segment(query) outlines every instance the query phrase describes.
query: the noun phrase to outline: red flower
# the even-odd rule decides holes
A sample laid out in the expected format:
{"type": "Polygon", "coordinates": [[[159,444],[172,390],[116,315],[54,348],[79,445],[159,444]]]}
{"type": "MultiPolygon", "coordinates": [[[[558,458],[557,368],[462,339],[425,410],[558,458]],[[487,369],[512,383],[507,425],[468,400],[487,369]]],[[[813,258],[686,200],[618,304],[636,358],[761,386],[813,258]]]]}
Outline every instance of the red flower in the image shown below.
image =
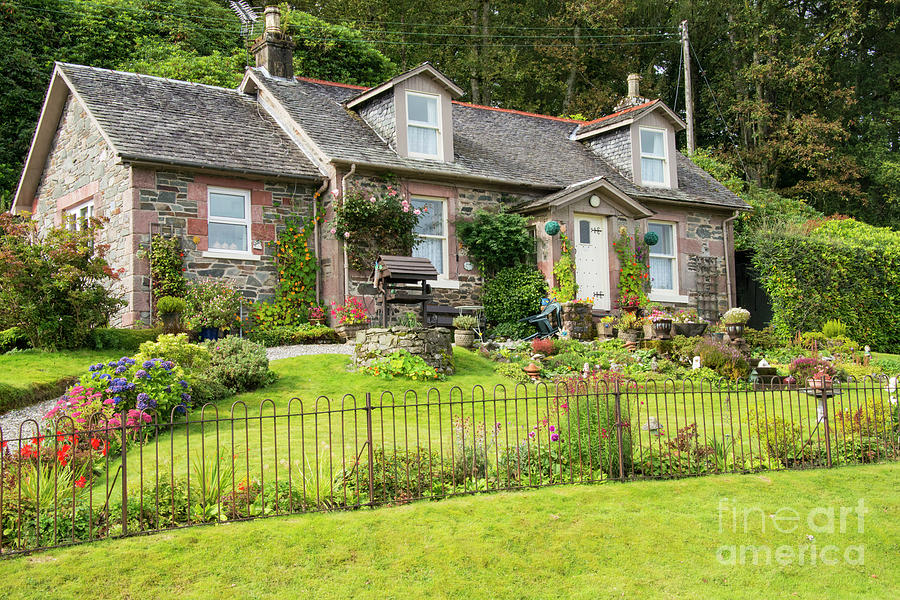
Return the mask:
{"type": "Polygon", "coordinates": [[[84,488],[86,484],[86,477],[82,476],[75,480],[74,485],[78,488],[84,488]]]}
{"type": "Polygon", "coordinates": [[[90,443],[92,448],[92,449],[97,450],[103,445],[103,441],[97,438],[92,438],[90,443]]]}

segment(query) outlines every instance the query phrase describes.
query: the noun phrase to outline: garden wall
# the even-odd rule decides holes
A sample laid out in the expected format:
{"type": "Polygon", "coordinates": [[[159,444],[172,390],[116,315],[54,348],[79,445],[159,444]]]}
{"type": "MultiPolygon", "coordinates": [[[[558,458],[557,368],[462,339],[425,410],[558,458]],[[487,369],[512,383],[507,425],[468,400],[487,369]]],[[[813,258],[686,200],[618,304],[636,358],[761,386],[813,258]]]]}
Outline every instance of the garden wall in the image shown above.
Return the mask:
{"type": "Polygon", "coordinates": [[[417,328],[394,327],[390,328],[374,328],[358,332],[354,361],[357,368],[369,366],[379,358],[398,350],[406,350],[412,354],[420,357],[440,374],[450,375],[454,373],[450,330],[446,328],[417,328]]]}

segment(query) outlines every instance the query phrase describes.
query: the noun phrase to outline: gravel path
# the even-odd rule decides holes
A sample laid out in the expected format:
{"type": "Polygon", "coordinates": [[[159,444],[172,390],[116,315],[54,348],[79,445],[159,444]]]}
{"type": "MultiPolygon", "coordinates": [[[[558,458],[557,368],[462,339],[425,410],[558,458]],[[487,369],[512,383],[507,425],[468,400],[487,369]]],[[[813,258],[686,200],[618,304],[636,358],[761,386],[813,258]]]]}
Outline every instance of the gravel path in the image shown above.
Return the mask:
{"type": "MultiPolygon", "coordinates": [[[[33,419],[40,423],[42,418],[56,403],[56,399],[52,399],[29,406],[11,411],[0,416],[0,428],[5,439],[18,438],[19,425],[29,419],[33,419]]],[[[322,354],[352,354],[354,345],[346,343],[344,344],[320,344],[284,346],[268,348],[267,353],[269,360],[276,360],[298,356],[322,354]]],[[[26,436],[30,436],[33,431],[27,427],[22,430],[26,436]]]]}

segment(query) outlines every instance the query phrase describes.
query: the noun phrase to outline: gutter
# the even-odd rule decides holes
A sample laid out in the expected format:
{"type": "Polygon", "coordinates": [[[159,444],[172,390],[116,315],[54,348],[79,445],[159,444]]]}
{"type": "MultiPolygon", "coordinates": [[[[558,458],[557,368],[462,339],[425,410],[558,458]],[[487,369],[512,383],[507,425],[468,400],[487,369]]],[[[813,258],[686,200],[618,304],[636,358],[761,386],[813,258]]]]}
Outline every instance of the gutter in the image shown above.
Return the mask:
{"type": "Polygon", "coordinates": [[[735,210],[734,214],[730,217],[723,219],[723,239],[725,246],[724,251],[725,259],[726,279],[727,299],[728,307],[732,308],[732,268],[729,257],[733,254],[733,245],[732,248],[732,252],[729,252],[728,237],[728,225],[736,219],[740,215],[739,211],[735,210]]]}
{"type": "Polygon", "coordinates": [[[274,172],[259,170],[252,170],[236,168],[225,168],[204,163],[189,161],[176,161],[169,159],[141,157],[119,154],[120,163],[128,162],[134,165],[145,165],[149,166],[158,165],[164,165],[179,166],[191,168],[202,169],[219,173],[238,173],[246,175],[252,175],[270,177],[282,180],[286,179],[318,182],[324,177],[321,175],[317,176],[294,174],[286,174],[283,172],[274,172]]]}
{"type": "MultiPolygon", "coordinates": [[[[344,287],[344,297],[343,302],[346,303],[349,296],[349,269],[346,244],[342,242],[343,254],[343,265],[344,287]]],[[[357,163],[352,163],[350,169],[341,179],[341,200],[343,203],[346,192],[346,180],[355,173],[357,167],[357,163]]]]}

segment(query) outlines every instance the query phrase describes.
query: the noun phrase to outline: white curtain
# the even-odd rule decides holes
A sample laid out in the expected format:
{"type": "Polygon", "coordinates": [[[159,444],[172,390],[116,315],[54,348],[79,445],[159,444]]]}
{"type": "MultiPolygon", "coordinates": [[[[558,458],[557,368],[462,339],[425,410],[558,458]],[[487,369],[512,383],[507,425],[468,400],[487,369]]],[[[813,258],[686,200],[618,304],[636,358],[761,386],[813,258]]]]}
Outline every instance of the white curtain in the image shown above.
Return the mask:
{"type": "Polygon", "coordinates": [[[432,156],[438,156],[437,139],[437,130],[434,129],[408,125],[408,151],[411,153],[432,156]]]}
{"type": "Polygon", "coordinates": [[[668,258],[651,257],[649,261],[651,282],[652,289],[659,290],[674,290],[673,270],[674,259],[668,258]]]}
{"type": "Polygon", "coordinates": [[[429,259],[435,267],[438,272],[444,274],[443,257],[443,240],[435,238],[420,238],[419,243],[413,248],[412,255],[415,257],[421,257],[429,259]]]}

